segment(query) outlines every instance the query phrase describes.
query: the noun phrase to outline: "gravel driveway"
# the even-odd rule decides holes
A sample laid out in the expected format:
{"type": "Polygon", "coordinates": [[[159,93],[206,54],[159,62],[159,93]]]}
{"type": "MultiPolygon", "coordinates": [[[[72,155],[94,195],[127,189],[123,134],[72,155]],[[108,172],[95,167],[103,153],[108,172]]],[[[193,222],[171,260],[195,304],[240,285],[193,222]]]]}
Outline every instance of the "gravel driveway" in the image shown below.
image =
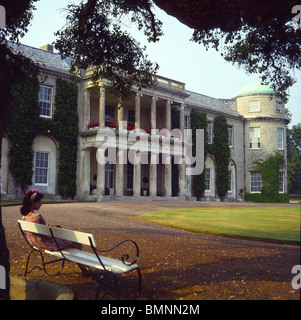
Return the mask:
{"type": "MultiPolygon", "coordinates": [[[[156,300],[170,299],[233,300],[258,299],[262,300],[271,299],[279,299],[300,300],[300,290],[293,290],[291,283],[293,276],[291,272],[293,266],[300,263],[300,246],[233,239],[189,232],[156,225],[145,221],[140,217],[141,213],[173,208],[200,207],[235,206],[251,206],[244,203],[232,203],[173,201],[131,200],[91,203],[44,204],[40,211],[48,224],[59,224],[66,228],[93,233],[96,239],[97,246],[101,248],[109,248],[124,239],[131,239],[138,243],[140,250],[140,256],[138,261],[142,275],[142,292],[139,299],[156,300]]],[[[24,273],[26,260],[29,249],[17,226],[17,220],[21,218],[18,207],[3,207],[3,222],[6,229],[6,235],[8,246],[10,250],[11,274],[15,276],[24,273]]],[[[61,283],[73,289],[78,299],[93,299],[96,287],[91,279],[82,277],[75,264],[69,263],[65,268],[61,276],[49,278],[40,271],[35,271],[29,276],[43,278],[61,283]]],[[[121,294],[123,299],[131,299],[126,284],[121,294]]],[[[125,283],[132,282],[131,278],[127,278],[125,283]]]]}

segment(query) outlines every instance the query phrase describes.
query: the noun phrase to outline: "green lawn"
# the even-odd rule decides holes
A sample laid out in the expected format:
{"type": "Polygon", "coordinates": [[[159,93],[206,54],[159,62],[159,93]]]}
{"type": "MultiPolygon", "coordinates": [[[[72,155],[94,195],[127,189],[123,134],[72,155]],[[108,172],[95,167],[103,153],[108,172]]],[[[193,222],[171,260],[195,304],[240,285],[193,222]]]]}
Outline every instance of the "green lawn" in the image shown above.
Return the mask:
{"type": "Polygon", "coordinates": [[[300,242],[300,208],[294,207],[226,207],[222,208],[196,208],[168,210],[146,213],[142,217],[147,220],[158,224],[183,229],[190,231],[202,233],[207,233],[225,236],[270,240],[282,242],[300,242]]]}

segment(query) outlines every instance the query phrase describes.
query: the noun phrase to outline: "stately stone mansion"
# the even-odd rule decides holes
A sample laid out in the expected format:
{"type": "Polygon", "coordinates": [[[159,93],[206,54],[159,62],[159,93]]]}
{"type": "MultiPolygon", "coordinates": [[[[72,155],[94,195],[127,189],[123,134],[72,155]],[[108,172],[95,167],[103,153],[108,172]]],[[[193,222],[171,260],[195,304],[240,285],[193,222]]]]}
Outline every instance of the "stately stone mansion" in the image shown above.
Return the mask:
{"type": "MultiPolygon", "coordinates": [[[[175,178],[171,163],[161,161],[167,155],[161,140],[155,153],[149,152],[145,157],[150,161],[135,163],[127,162],[121,165],[119,162],[102,164],[97,159],[97,151],[102,143],[97,137],[99,130],[106,126],[115,127],[122,121],[126,121],[127,129],[142,128],[148,132],[152,129],[164,129],[171,130],[171,114],[173,108],[178,108],[180,117],[179,128],[183,134],[184,146],[189,144],[189,134],[184,134],[184,129],[190,129],[190,114],[193,109],[206,113],[208,122],[207,133],[207,143],[213,143],[213,121],[216,116],[221,115],[226,117],[229,131],[229,144],[231,151],[231,160],[229,164],[229,189],[226,198],[229,202],[239,200],[246,192],[257,193],[261,191],[261,178],[259,172],[252,172],[252,164],[254,160],[279,152],[286,158],[286,127],[289,121],[285,115],[284,105],[276,98],[272,89],[259,83],[253,83],[243,86],[233,99],[218,99],[187,90],[182,82],[155,75],[157,86],[140,90],[130,99],[121,103],[102,88],[95,87],[92,83],[90,70],[82,70],[78,90],[78,107],[79,123],[77,169],[77,199],[95,201],[100,201],[107,198],[107,194],[116,199],[120,197],[144,197],[149,199],[159,197],[173,197],[172,179],[178,179],[178,198],[194,199],[192,184],[193,175],[186,175],[184,160],[180,165],[175,178]],[[156,164],[150,160],[154,157],[159,160],[156,164]]],[[[68,59],[62,60],[49,45],[39,48],[21,45],[15,48],[40,65],[41,78],[39,100],[41,117],[52,118],[56,108],[54,99],[56,91],[56,77],[68,79],[70,65],[68,59]]],[[[58,166],[58,142],[49,134],[48,136],[37,136],[34,141],[34,174],[31,189],[36,189],[54,198],[58,196],[57,178],[58,166]]],[[[16,197],[16,187],[8,168],[9,160],[9,142],[5,137],[2,145],[1,188],[2,198],[7,199],[16,197]]],[[[209,154],[205,160],[205,178],[206,188],[204,200],[217,200],[215,162],[213,155],[209,154]]],[[[287,192],[287,167],[285,162],[279,173],[280,181],[279,192],[287,192]]],[[[175,147],[177,138],[170,139],[171,146],[169,155],[172,160],[177,152],[175,147]]],[[[151,135],[146,142],[151,144],[151,135]]],[[[117,151],[117,158],[122,155],[117,151]]]]}

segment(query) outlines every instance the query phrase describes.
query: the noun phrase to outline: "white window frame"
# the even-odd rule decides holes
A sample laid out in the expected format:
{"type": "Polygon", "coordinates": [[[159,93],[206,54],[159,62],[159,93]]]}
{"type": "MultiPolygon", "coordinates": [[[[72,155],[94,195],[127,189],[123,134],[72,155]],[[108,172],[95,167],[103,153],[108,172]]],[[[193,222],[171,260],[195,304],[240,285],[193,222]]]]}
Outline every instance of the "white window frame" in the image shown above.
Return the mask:
{"type": "Polygon", "coordinates": [[[282,128],[277,128],[277,150],[283,150],[284,142],[284,129],[282,128]]]}
{"type": "Polygon", "coordinates": [[[259,149],[261,148],[260,135],[260,127],[250,127],[249,130],[249,145],[250,149],[259,149]]]}
{"type": "Polygon", "coordinates": [[[228,171],[229,180],[228,193],[232,193],[233,189],[232,186],[233,180],[233,176],[232,171],[230,168],[228,171]]]}
{"type": "Polygon", "coordinates": [[[44,85],[40,85],[39,98],[40,116],[41,117],[48,118],[52,118],[53,102],[53,87],[44,85]],[[42,108],[42,103],[43,105],[43,109],[49,110],[49,115],[42,114],[41,110],[42,108]],[[43,94],[42,91],[43,88],[50,90],[50,94],[43,94]],[[45,107],[46,106],[48,107],[45,107]]]}
{"type": "Polygon", "coordinates": [[[278,113],[282,113],[283,111],[283,106],[281,102],[280,101],[276,101],[275,107],[275,111],[278,113]]]}
{"type": "Polygon", "coordinates": [[[210,192],[211,190],[211,169],[209,168],[205,168],[205,191],[210,192]],[[209,186],[209,190],[208,188],[209,186]]]}
{"type": "Polygon", "coordinates": [[[105,108],[105,121],[112,122],[114,123],[115,108],[112,106],[106,105],[105,108]]]}
{"type": "Polygon", "coordinates": [[[261,193],[261,174],[258,172],[250,172],[250,192],[253,193],[261,193]]]}
{"type": "MultiPolygon", "coordinates": [[[[34,178],[35,186],[48,186],[49,180],[49,172],[50,152],[37,150],[35,151],[34,166],[34,178]],[[38,152],[40,154],[47,154],[47,167],[45,166],[39,166],[38,168],[37,163],[37,156],[38,152]],[[39,169],[43,170],[47,170],[46,177],[47,182],[36,182],[37,176],[36,177],[37,172],[39,169]]],[[[45,177],[45,175],[42,175],[42,177],[45,177]]],[[[38,159],[40,162],[41,160],[42,159],[38,159]]]]}
{"type": "Polygon", "coordinates": [[[105,187],[110,189],[114,189],[114,165],[108,162],[105,165],[105,187]]]}
{"type": "Polygon", "coordinates": [[[261,111],[260,102],[259,100],[250,100],[248,106],[249,104],[249,112],[259,112],[261,111]]]}

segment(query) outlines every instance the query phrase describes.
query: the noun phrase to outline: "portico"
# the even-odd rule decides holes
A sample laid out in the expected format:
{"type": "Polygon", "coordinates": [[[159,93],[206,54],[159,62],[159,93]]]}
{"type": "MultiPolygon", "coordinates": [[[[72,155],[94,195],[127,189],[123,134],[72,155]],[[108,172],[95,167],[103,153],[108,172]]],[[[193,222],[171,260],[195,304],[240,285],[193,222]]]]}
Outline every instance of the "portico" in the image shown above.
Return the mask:
{"type": "MultiPolygon", "coordinates": [[[[100,201],[104,195],[109,194],[119,197],[126,196],[140,197],[145,196],[155,197],[159,196],[172,197],[172,166],[173,156],[183,157],[184,151],[175,146],[174,140],[181,140],[173,136],[168,144],[166,138],[160,130],[167,129],[169,133],[173,127],[171,118],[172,108],[178,108],[180,112],[180,130],[184,133],[184,99],[187,95],[180,87],[184,88],[184,84],[178,83],[172,83],[166,78],[164,84],[159,83],[156,88],[139,91],[126,101],[122,102],[108,94],[104,88],[92,86],[88,80],[83,85],[82,95],[80,99],[82,104],[81,113],[82,117],[80,124],[78,175],[78,196],[84,198],[96,198],[100,201]],[[102,164],[97,161],[97,150],[103,146],[104,141],[97,141],[97,134],[105,127],[110,128],[116,137],[116,145],[106,142],[108,147],[105,153],[114,152],[117,162],[102,164]],[[140,146],[142,141],[140,135],[133,139],[134,129],[145,129],[143,137],[146,149],[137,150],[135,156],[138,161],[131,163],[129,154],[136,144],[140,146]]],[[[179,166],[178,184],[179,188],[179,197],[185,197],[185,165],[184,161],[179,166]]]]}

